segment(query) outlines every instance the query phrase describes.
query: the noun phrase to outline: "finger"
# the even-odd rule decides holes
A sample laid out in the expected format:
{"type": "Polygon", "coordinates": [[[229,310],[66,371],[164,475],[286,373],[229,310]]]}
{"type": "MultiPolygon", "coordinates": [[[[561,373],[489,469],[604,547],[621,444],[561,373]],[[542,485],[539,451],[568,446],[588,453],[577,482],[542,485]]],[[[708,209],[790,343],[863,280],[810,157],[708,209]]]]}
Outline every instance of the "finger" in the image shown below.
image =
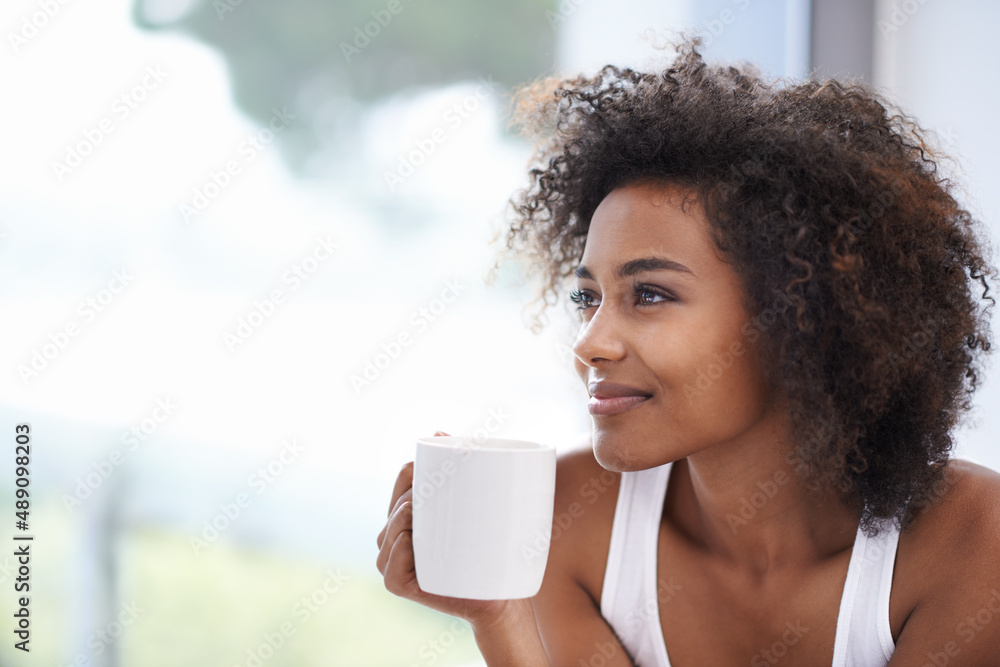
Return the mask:
{"type": "Polygon", "coordinates": [[[403,465],[398,475],[394,486],[389,510],[386,516],[391,515],[398,499],[406,490],[412,486],[414,461],[409,461],[403,465]]]}
{"type": "Polygon", "coordinates": [[[415,565],[412,541],[412,530],[407,530],[399,533],[394,541],[385,566],[384,579],[387,590],[399,596],[405,596],[412,593],[414,589],[420,590],[416,584],[415,565]]]}
{"type": "Polygon", "coordinates": [[[390,515],[398,510],[401,504],[406,501],[411,501],[413,497],[413,490],[411,486],[403,492],[397,500],[392,509],[390,515]]]}
{"type": "Polygon", "coordinates": [[[401,533],[405,531],[412,531],[412,504],[409,502],[404,502],[392,515],[386,525],[384,537],[380,546],[380,552],[376,562],[381,572],[384,569],[396,540],[401,533]]]}
{"type": "Polygon", "coordinates": [[[442,431],[436,431],[435,434],[435,436],[449,436],[449,434],[442,431]]]}
{"type": "Polygon", "coordinates": [[[380,532],[377,540],[377,544],[380,549],[389,525],[389,521],[402,503],[412,500],[412,488],[408,488],[397,500],[395,504],[391,510],[386,524],[380,532]]]}

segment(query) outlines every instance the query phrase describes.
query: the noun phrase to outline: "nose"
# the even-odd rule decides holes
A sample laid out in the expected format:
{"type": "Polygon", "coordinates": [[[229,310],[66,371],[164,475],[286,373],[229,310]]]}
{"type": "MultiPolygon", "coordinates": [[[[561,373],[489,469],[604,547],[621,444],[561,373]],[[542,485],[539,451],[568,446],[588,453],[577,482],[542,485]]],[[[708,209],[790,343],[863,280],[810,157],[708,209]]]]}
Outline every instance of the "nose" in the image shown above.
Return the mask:
{"type": "Polygon", "coordinates": [[[582,323],[573,346],[573,352],[578,362],[593,367],[604,361],[617,361],[624,357],[626,348],[623,339],[620,324],[616,322],[613,311],[602,303],[596,309],[593,315],[589,320],[582,323]]]}

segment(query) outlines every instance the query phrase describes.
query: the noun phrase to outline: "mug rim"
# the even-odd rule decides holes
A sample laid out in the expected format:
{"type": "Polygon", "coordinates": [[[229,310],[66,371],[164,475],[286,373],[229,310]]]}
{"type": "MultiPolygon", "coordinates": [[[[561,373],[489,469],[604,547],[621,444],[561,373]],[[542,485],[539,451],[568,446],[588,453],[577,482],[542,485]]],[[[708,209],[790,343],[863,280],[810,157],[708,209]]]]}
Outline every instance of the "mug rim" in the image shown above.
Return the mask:
{"type": "Polygon", "coordinates": [[[446,435],[448,436],[425,436],[417,439],[417,443],[442,449],[453,450],[462,450],[490,452],[543,453],[555,450],[554,446],[544,442],[502,437],[488,437],[481,443],[475,443],[473,437],[467,436],[446,435]],[[485,442],[494,443],[517,443],[513,446],[502,444],[498,445],[494,444],[486,446],[485,442]],[[531,445],[529,446],[516,446],[518,445],[531,445]],[[466,442],[468,446],[463,446],[466,442]]]}

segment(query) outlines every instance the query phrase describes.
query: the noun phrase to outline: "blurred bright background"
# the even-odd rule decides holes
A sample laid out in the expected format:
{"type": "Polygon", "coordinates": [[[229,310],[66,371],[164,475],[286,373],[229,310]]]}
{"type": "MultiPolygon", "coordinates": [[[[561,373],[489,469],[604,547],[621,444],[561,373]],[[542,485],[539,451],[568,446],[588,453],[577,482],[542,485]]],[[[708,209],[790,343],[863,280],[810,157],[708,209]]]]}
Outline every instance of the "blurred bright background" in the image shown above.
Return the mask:
{"type": "MultiPolygon", "coordinates": [[[[525,182],[530,145],[507,130],[509,92],[539,75],[592,72],[605,62],[658,68],[672,55],[659,48],[675,29],[700,30],[710,60],[748,59],[773,76],[854,76],[884,88],[958,159],[948,167],[969,206],[1000,240],[1000,200],[996,129],[999,5],[987,2],[816,0],[515,0],[492,2],[172,0],[6,0],[1,11],[0,87],[7,91],[0,122],[0,369],[0,411],[5,444],[0,457],[1,540],[13,544],[14,424],[32,425],[32,651],[14,651],[9,631],[0,646],[0,665],[189,666],[440,666],[482,664],[468,625],[388,594],[374,563],[396,473],[413,455],[415,438],[441,430],[457,435],[499,424],[496,435],[548,442],[561,449],[585,443],[591,422],[569,352],[574,332],[567,308],[555,308],[542,335],[530,333],[524,309],[533,294],[515,264],[506,265],[495,284],[484,283],[511,194],[525,182]]],[[[1000,470],[1000,378],[991,371],[968,426],[959,433],[958,455],[1000,470]]],[[[15,605],[13,549],[0,548],[0,614],[9,619],[15,605]]]]}

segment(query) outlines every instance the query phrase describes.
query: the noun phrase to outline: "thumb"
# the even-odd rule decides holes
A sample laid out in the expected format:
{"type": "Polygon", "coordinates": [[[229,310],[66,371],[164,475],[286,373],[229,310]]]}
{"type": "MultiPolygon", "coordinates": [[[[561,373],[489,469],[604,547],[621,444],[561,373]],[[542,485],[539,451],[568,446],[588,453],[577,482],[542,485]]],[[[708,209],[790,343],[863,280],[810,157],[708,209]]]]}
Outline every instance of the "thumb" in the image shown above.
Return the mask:
{"type": "Polygon", "coordinates": [[[436,431],[434,435],[437,436],[449,436],[449,434],[442,431],[436,431]]]}

